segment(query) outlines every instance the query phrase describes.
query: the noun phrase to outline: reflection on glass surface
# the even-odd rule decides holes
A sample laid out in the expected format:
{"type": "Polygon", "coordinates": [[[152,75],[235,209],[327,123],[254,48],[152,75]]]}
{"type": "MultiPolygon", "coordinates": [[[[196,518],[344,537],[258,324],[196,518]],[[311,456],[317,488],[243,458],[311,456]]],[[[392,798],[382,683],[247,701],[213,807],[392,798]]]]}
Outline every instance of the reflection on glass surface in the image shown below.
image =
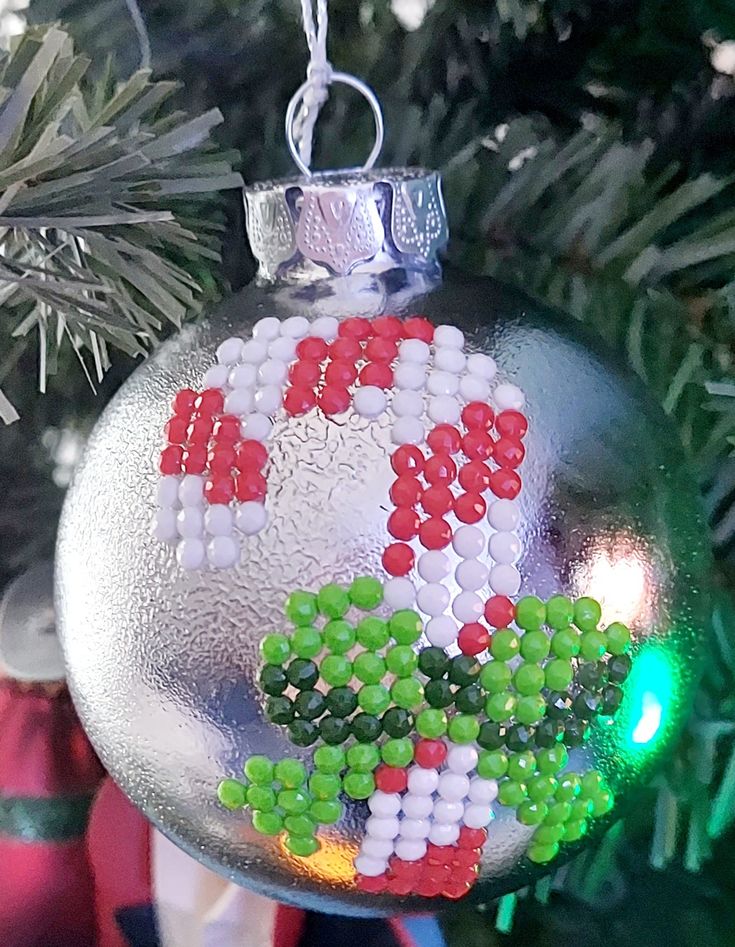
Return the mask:
{"type": "Polygon", "coordinates": [[[580,567],[576,578],[582,595],[592,596],[602,605],[603,624],[620,621],[634,629],[645,633],[653,620],[655,587],[652,578],[653,565],[648,550],[641,542],[640,537],[632,537],[626,534],[617,534],[612,537],[606,537],[591,551],[586,561],[580,567]]]}

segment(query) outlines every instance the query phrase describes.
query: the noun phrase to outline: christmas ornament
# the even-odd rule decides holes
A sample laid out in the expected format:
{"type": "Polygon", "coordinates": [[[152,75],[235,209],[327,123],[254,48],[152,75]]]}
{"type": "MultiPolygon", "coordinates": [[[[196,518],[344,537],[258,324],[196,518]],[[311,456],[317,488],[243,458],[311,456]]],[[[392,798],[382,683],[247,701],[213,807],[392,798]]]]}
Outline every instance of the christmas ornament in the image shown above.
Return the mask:
{"type": "MultiPolygon", "coordinates": [[[[246,193],[250,242],[260,265],[259,280],[195,327],[185,329],[132,377],[101,418],[67,500],[58,547],[59,600],[66,653],[82,717],[108,768],[131,798],[178,844],[230,878],[280,899],[326,911],[387,913],[430,909],[476,890],[489,899],[519,886],[605,824],[648,777],[682,725],[697,672],[697,648],[707,617],[708,542],[693,480],[667,421],[630,376],[577,327],[488,281],[441,275],[438,254],[448,238],[439,178],[420,169],[364,170],[258,184],[246,193]]],[[[293,155],[309,171],[293,127],[312,84],[297,92],[286,120],[293,155]]]]}

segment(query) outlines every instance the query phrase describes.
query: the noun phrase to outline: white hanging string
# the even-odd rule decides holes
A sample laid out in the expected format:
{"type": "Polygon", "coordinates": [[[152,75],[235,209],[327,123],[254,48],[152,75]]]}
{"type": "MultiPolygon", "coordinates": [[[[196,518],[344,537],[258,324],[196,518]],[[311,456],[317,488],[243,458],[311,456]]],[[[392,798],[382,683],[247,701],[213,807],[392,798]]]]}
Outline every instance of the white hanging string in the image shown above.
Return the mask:
{"type": "Polygon", "coordinates": [[[314,129],[321,109],[327,100],[330,83],[333,77],[333,69],[327,57],[328,12],[326,0],[316,0],[316,13],[314,9],[314,0],[301,0],[303,25],[310,54],[310,59],[307,70],[307,78],[300,108],[293,122],[293,134],[303,164],[307,166],[311,164],[314,129]]]}
{"type": "Polygon", "coordinates": [[[138,42],[140,53],[139,69],[150,69],[151,65],[151,48],[150,39],[143,15],[137,0],[125,0],[125,2],[134,25],[138,42]]]}

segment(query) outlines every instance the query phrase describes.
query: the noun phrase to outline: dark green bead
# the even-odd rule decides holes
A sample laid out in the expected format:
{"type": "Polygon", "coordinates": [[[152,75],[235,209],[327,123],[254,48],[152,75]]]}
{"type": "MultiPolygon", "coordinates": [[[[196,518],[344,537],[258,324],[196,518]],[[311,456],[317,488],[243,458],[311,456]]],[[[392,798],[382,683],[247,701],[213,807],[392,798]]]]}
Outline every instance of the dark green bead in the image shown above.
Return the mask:
{"type": "Polygon", "coordinates": [[[608,680],[612,683],[622,683],[629,675],[632,665],[632,661],[629,655],[621,654],[610,658],[607,663],[607,672],[608,680]]]}
{"type": "Polygon", "coordinates": [[[598,714],[601,706],[601,698],[596,694],[590,691],[583,690],[576,697],[573,705],[575,714],[582,720],[590,720],[598,714]]]}
{"type": "Polygon", "coordinates": [[[449,668],[450,660],[443,649],[436,647],[428,647],[419,653],[419,668],[422,673],[431,679],[441,679],[445,674],[449,668]]]}
{"type": "Polygon", "coordinates": [[[505,745],[506,733],[507,728],[501,724],[488,721],[482,724],[477,738],[477,742],[481,748],[488,750],[493,750],[501,748],[505,745]]]}
{"type": "Polygon", "coordinates": [[[294,710],[292,701],[287,697],[283,696],[277,697],[269,697],[266,703],[266,714],[269,720],[274,724],[283,725],[290,723],[294,717],[294,710]]]}
{"type": "Polygon", "coordinates": [[[326,698],[326,703],[328,711],[335,717],[346,717],[353,713],[357,706],[357,696],[349,686],[332,688],[328,692],[326,698]]]}
{"type": "Polygon", "coordinates": [[[535,732],[535,741],[537,746],[542,747],[549,747],[553,746],[563,738],[564,730],[564,724],[561,720],[546,718],[537,725],[535,732]]]}
{"type": "Polygon", "coordinates": [[[372,715],[364,713],[360,713],[354,717],[351,723],[351,732],[357,741],[363,743],[368,743],[377,740],[382,732],[382,723],[378,718],[372,715]]]}
{"type": "Polygon", "coordinates": [[[596,690],[604,683],[606,667],[603,662],[594,663],[590,662],[582,664],[577,673],[575,683],[587,690],[596,690]]]}
{"type": "Polygon", "coordinates": [[[454,700],[454,696],[452,688],[448,681],[444,680],[429,680],[425,686],[424,691],[424,695],[428,704],[432,707],[444,709],[452,704],[454,700]]]}
{"type": "Polygon", "coordinates": [[[294,709],[299,717],[308,720],[314,720],[320,717],[326,711],[326,702],[323,694],[315,690],[304,690],[294,699],[294,709]]]}
{"type": "Polygon", "coordinates": [[[270,664],[266,664],[262,669],[259,678],[259,683],[261,688],[265,694],[273,696],[280,696],[288,686],[288,682],[286,674],[280,666],[270,664]]]}
{"type": "Polygon", "coordinates": [[[566,746],[575,747],[582,745],[584,743],[588,733],[588,724],[584,721],[573,718],[565,723],[563,741],[566,746]]]}
{"type": "Polygon", "coordinates": [[[288,666],[286,672],[289,683],[300,690],[309,690],[313,689],[318,680],[319,674],[317,666],[312,661],[303,659],[294,659],[288,666]]]}
{"type": "Polygon", "coordinates": [[[554,719],[565,719],[569,717],[572,709],[572,699],[567,693],[557,692],[549,692],[547,699],[547,717],[554,719]]]}
{"type": "Polygon", "coordinates": [[[317,739],[319,735],[319,730],[317,725],[310,721],[298,719],[290,723],[288,727],[290,741],[297,746],[304,747],[312,745],[317,739]]]}
{"type": "Polygon", "coordinates": [[[464,687],[474,684],[480,673],[480,666],[476,659],[468,655],[460,655],[452,659],[449,671],[449,679],[451,683],[464,687]]]}
{"type": "Polygon", "coordinates": [[[350,734],[350,724],[345,720],[341,718],[330,716],[323,717],[318,725],[321,738],[329,745],[339,745],[346,741],[350,734]]]}
{"type": "Polygon", "coordinates": [[[623,697],[623,693],[620,687],[613,684],[609,684],[603,688],[601,696],[602,700],[601,702],[600,713],[604,715],[610,715],[615,713],[619,707],[623,697]]]}
{"type": "Polygon", "coordinates": [[[506,739],[507,747],[515,752],[521,752],[526,750],[533,742],[533,734],[532,729],[524,725],[518,724],[508,728],[506,739]]]}
{"type": "Polygon", "coordinates": [[[413,723],[412,715],[404,709],[396,707],[388,710],[383,714],[382,721],[383,730],[392,738],[400,738],[408,736],[412,729],[413,723]]]}
{"type": "Polygon", "coordinates": [[[455,696],[455,705],[457,710],[464,714],[479,714],[483,709],[485,700],[485,696],[479,685],[475,684],[463,688],[458,691],[455,696]]]}

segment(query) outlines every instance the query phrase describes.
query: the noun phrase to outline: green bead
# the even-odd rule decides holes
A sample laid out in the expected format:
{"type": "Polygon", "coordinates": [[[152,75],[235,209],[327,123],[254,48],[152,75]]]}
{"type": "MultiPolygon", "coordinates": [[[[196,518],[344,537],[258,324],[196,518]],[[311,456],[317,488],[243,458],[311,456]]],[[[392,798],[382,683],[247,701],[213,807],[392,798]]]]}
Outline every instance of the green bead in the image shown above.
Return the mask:
{"type": "Polygon", "coordinates": [[[423,630],[423,626],[420,617],[416,612],[407,609],[395,612],[389,620],[389,627],[391,635],[398,644],[407,645],[413,644],[420,637],[423,630]]]}
{"type": "Polygon", "coordinates": [[[508,767],[508,756],[499,750],[491,751],[484,750],[479,753],[476,769],[479,776],[485,779],[499,779],[506,775],[508,767]]]}
{"type": "Polygon", "coordinates": [[[317,823],[327,825],[335,824],[341,818],[343,811],[343,807],[341,801],[336,800],[318,800],[313,802],[309,810],[309,814],[317,823]]]}
{"type": "Polygon", "coordinates": [[[595,630],[591,630],[582,634],[581,641],[581,656],[585,659],[591,661],[598,661],[605,652],[607,645],[606,636],[602,633],[595,630]]]}
{"type": "Polygon", "coordinates": [[[349,723],[344,719],[331,716],[326,716],[321,719],[318,726],[320,735],[324,742],[330,745],[339,745],[345,742],[348,738],[351,731],[349,723]]]}
{"type": "Polygon", "coordinates": [[[478,714],[483,710],[485,699],[484,692],[478,684],[474,684],[460,689],[455,696],[455,705],[457,710],[464,714],[478,714]]]}
{"type": "Polygon", "coordinates": [[[329,690],[326,696],[326,704],[329,711],[334,717],[346,717],[353,713],[357,706],[357,697],[353,690],[349,687],[336,687],[329,690]]]}
{"type": "Polygon", "coordinates": [[[275,764],[274,775],[275,779],[281,783],[284,788],[289,789],[297,789],[305,784],[307,777],[306,768],[300,760],[284,759],[275,764]]]}
{"type": "Polygon", "coordinates": [[[307,811],[312,801],[310,795],[305,791],[301,789],[282,789],[277,796],[277,805],[287,814],[291,814],[295,815],[303,813],[307,811]]]}
{"type": "Polygon", "coordinates": [[[308,720],[314,720],[319,718],[326,710],[326,701],[323,694],[315,690],[306,690],[301,692],[294,700],[294,710],[299,717],[308,720]]]}
{"type": "Polygon", "coordinates": [[[276,811],[270,811],[266,812],[260,811],[255,811],[252,815],[252,823],[255,830],[261,834],[269,836],[277,835],[283,828],[283,817],[276,811]]]}
{"type": "Polygon", "coordinates": [[[548,811],[544,821],[548,825],[555,825],[562,824],[569,820],[571,812],[571,804],[566,802],[555,801],[548,807],[548,811]]]}
{"type": "Polygon", "coordinates": [[[264,785],[270,785],[274,777],[274,765],[270,759],[263,755],[254,755],[247,760],[244,765],[244,773],[248,780],[252,783],[264,785]]]}
{"type": "Polygon", "coordinates": [[[426,676],[431,679],[441,679],[447,672],[451,661],[443,649],[432,646],[421,651],[419,655],[419,670],[426,676]]]}
{"type": "Polygon", "coordinates": [[[220,803],[228,809],[235,810],[244,807],[247,803],[247,795],[248,789],[242,782],[229,778],[221,781],[218,786],[217,793],[220,803]]]}
{"type": "Polygon", "coordinates": [[[363,576],[354,579],[349,589],[349,598],[354,605],[362,610],[368,611],[377,608],[383,600],[383,587],[379,580],[371,577],[363,576]]]}
{"type": "Polygon", "coordinates": [[[304,591],[298,590],[291,593],[286,601],[285,608],[286,617],[296,626],[312,625],[317,616],[318,612],[316,596],[311,593],[304,591]]]}
{"type": "Polygon", "coordinates": [[[537,723],[543,718],[546,708],[546,702],[539,694],[526,696],[519,699],[516,706],[516,716],[519,722],[526,725],[532,725],[537,723]]]}
{"type": "Polygon", "coordinates": [[[463,687],[468,686],[475,683],[479,677],[480,669],[480,665],[474,657],[467,655],[460,655],[451,659],[449,671],[449,681],[453,684],[463,687]]]}
{"type": "MultiPolygon", "coordinates": [[[[336,798],[339,794],[342,788],[342,782],[338,775],[332,773],[320,772],[316,772],[311,775],[308,785],[309,790],[315,800],[328,800],[336,798]]],[[[324,747],[321,749],[334,749],[331,747],[324,747]]]]}
{"type": "Polygon", "coordinates": [[[347,685],[353,676],[353,670],[351,662],[341,655],[330,654],[323,659],[320,666],[320,673],[325,682],[333,687],[341,687],[347,685]]]}
{"type": "Polygon", "coordinates": [[[487,693],[498,693],[507,689],[510,684],[512,676],[512,672],[508,665],[498,660],[494,660],[486,663],[482,668],[480,674],[480,684],[487,693]]]}
{"type": "Polygon", "coordinates": [[[531,845],[528,850],[527,854],[529,859],[533,862],[539,864],[545,864],[551,861],[558,855],[559,849],[558,843],[548,845],[531,845]]]}
{"type": "Polygon", "coordinates": [[[285,845],[291,853],[299,857],[307,857],[319,850],[320,846],[318,840],[314,837],[307,837],[290,834],[286,836],[285,845]]]}
{"type": "Polygon", "coordinates": [[[508,761],[508,775],[512,780],[525,783],[532,777],[536,770],[536,757],[532,752],[528,751],[511,755],[508,761]]]}
{"type": "Polygon", "coordinates": [[[566,773],[560,776],[555,794],[555,798],[560,801],[573,802],[581,792],[580,778],[575,773],[566,773]]]}
{"type": "Polygon", "coordinates": [[[313,659],[322,651],[323,644],[321,635],[317,628],[309,625],[296,628],[291,637],[291,646],[294,652],[298,657],[306,659],[313,659]]]}
{"type": "Polygon", "coordinates": [[[523,664],[518,667],[513,676],[513,684],[518,692],[525,695],[536,694],[544,687],[545,679],[544,671],[536,665],[532,664],[523,664]]]}
{"type": "Polygon", "coordinates": [[[585,820],[592,814],[593,806],[592,800],[587,798],[576,798],[570,801],[570,821],[576,821],[585,820]]]}
{"type": "Polygon", "coordinates": [[[295,719],[288,726],[289,738],[296,746],[305,747],[312,745],[317,739],[319,735],[319,730],[316,724],[310,721],[299,719],[295,719]]]}
{"type": "Polygon", "coordinates": [[[351,723],[351,730],[352,734],[358,742],[365,743],[371,743],[378,739],[382,732],[382,724],[379,718],[366,713],[360,713],[354,717],[351,723]]]}
{"type": "Polygon", "coordinates": [[[547,814],[547,806],[542,802],[528,799],[519,806],[516,813],[516,817],[522,824],[529,825],[538,825],[543,821],[547,814]]]}
{"type": "Polygon", "coordinates": [[[501,805],[512,808],[516,808],[523,802],[526,797],[526,788],[524,784],[508,779],[504,779],[499,783],[498,790],[498,800],[501,805]]]}
{"type": "Polygon", "coordinates": [[[286,669],[286,673],[289,681],[293,686],[300,690],[309,690],[313,689],[319,678],[319,671],[316,665],[313,661],[297,658],[290,662],[286,669]]]}
{"type": "Polygon", "coordinates": [[[521,654],[524,659],[529,662],[538,663],[548,656],[550,649],[550,640],[546,633],[542,631],[528,631],[521,637],[520,648],[521,654]]]}
{"type": "Polygon", "coordinates": [[[481,725],[477,740],[479,746],[486,750],[495,750],[500,749],[505,746],[506,730],[504,725],[495,722],[487,721],[481,725]]]}
{"type": "Polygon", "coordinates": [[[601,608],[599,604],[596,600],[589,597],[584,597],[577,600],[574,605],[574,622],[581,631],[589,631],[597,628],[601,618],[601,608]]]}
{"type": "Polygon", "coordinates": [[[409,765],[413,759],[414,749],[413,743],[409,738],[388,739],[380,749],[380,754],[383,761],[390,766],[403,768],[409,765]]]}
{"type": "Polygon", "coordinates": [[[346,757],[344,752],[338,746],[323,746],[315,750],[313,758],[315,767],[322,773],[331,774],[338,774],[346,767],[346,757]]]}
{"type": "Polygon", "coordinates": [[[365,773],[353,771],[348,771],[344,778],[343,783],[344,792],[351,798],[357,800],[363,800],[369,798],[371,794],[375,791],[375,781],[372,773],[365,773]]]}
{"type": "Polygon", "coordinates": [[[447,730],[447,717],[443,710],[431,708],[421,711],[416,718],[416,729],[420,736],[429,739],[435,739],[445,734],[447,730]]]}
{"type": "Polygon", "coordinates": [[[588,798],[593,796],[603,789],[603,776],[596,770],[590,770],[582,776],[580,781],[581,789],[581,793],[584,797],[588,798]]]}
{"type": "Polygon", "coordinates": [[[515,657],[520,651],[520,638],[512,629],[507,628],[497,630],[492,638],[490,649],[492,656],[499,661],[508,661],[515,657]]]}
{"type": "Polygon", "coordinates": [[[284,820],[284,827],[291,835],[303,837],[313,837],[317,828],[316,822],[307,814],[302,814],[298,815],[289,815],[284,820]]]}
{"type": "Polygon", "coordinates": [[[325,647],[334,655],[343,655],[353,647],[356,641],[356,629],[347,621],[340,619],[335,619],[327,623],[324,627],[322,633],[325,647]]]}
{"type": "Polygon", "coordinates": [[[321,588],[317,596],[317,607],[322,614],[330,618],[335,619],[341,618],[348,610],[350,606],[350,598],[346,590],[336,584],[332,583],[321,588]]]}
{"type": "Polygon", "coordinates": [[[564,691],[570,685],[573,678],[573,668],[569,660],[557,659],[551,661],[546,665],[545,672],[545,683],[546,687],[553,691],[564,691]]]}
{"type": "Polygon", "coordinates": [[[566,767],[568,760],[568,754],[564,746],[558,745],[557,746],[539,750],[536,754],[537,766],[540,773],[550,775],[555,775],[566,767]]]}
{"type": "Polygon", "coordinates": [[[366,684],[377,684],[382,681],[386,673],[386,661],[379,655],[369,651],[365,651],[358,655],[353,662],[353,667],[354,675],[361,681],[366,684]]]}
{"type": "Polygon", "coordinates": [[[390,737],[397,738],[402,738],[407,736],[412,732],[413,726],[413,719],[410,713],[405,709],[398,707],[393,707],[386,711],[382,717],[382,724],[384,732],[390,737]]]}
{"type": "Polygon", "coordinates": [[[260,643],[260,651],[262,658],[269,664],[276,665],[280,665],[287,661],[291,653],[291,647],[288,639],[285,635],[273,633],[265,636],[260,643]]]}
{"type": "Polygon", "coordinates": [[[363,647],[371,651],[376,651],[381,650],[388,644],[390,637],[388,623],[382,619],[372,616],[363,619],[357,624],[356,633],[357,642],[363,647]]]}
{"type": "Polygon", "coordinates": [[[518,626],[525,630],[537,630],[543,625],[546,619],[546,607],[542,601],[534,596],[530,595],[522,598],[516,603],[516,614],[515,621],[518,626]]]}
{"type": "Polygon", "coordinates": [[[581,647],[581,642],[579,633],[573,627],[566,627],[556,632],[553,636],[551,642],[551,650],[557,658],[565,659],[569,659],[578,655],[581,647]]]}
{"type": "Polygon", "coordinates": [[[562,629],[568,626],[572,621],[574,617],[574,609],[573,604],[568,597],[561,595],[555,595],[550,598],[546,604],[546,621],[549,626],[556,630],[562,629]]]}
{"type": "Polygon", "coordinates": [[[269,697],[266,703],[265,712],[270,722],[280,725],[287,725],[294,719],[294,710],[293,703],[288,697],[282,696],[280,697],[269,697]]]}
{"type": "Polygon", "coordinates": [[[270,787],[255,785],[251,785],[247,792],[247,803],[253,811],[270,811],[274,809],[277,801],[275,792],[270,787]]]}
{"type": "Polygon", "coordinates": [[[564,833],[564,825],[540,825],[538,829],[534,832],[532,840],[534,845],[552,845],[560,841],[564,833]]]}
{"type": "Polygon", "coordinates": [[[586,820],[570,821],[563,826],[563,838],[565,842],[574,842],[579,840],[586,834],[588,826],[586,820]]]}
{"type": "Polygon", "coordinates": [[[619,622],[615,622],[608,626],[605,632],[608,652],[613,655],[619,655],[624,653],[628,649],[631,638],[630,632],[626,625],[619,622]]]}
{"type": "Polygon", "coordinates": [[[458,744],[465,744],[474,742],[479,734],[480,726],[479,720],[474,716],[467,714],[460,714],[450,719],[448,727],[448,733],[450,740],[458,744]]]}
{"type": "Polygon", "coordinates": [[[403,678],[395,681],[390,691],[390,695],[394,703],[399,707],[408,710],[413,710],[417,708],[422,704],[424,697],[424,689],[420,682],[414,678],[403,678]]]}
{"type": "Polygon", "coordinates": [[[501,722],[509,719],[514,713],[517,701],[516,697],[507,692],[490,695],[485,704],[485,711],[490,720],[497,722],[501,722]]]}
{"type": "Polygon", "coordinates": [[[424,687],[424,695],[427,702],[431,707],[440,708],[445,708],[451,705],[454,701],[454,694],[451,686],[448,681],[442,680],[429,680],[424,687]]]}
{"type": "Polygon", "coordinates": [[[362,773],[371,773],[376,769],[380,762],[381,755],[378,747],[372,744],[355,744],[347,750],[347,762],[349,767],[354,771],[362,773]]]}
{"type": "Polygon", "coordinates": [[[553,796],[557,788],[557,780],[550,776],[538,775],[530,778],[527,782],[528,795],[531,800],[543,802],[553,796]]]}
{"type": "Polygon", "coordinates": [[[614,795],[608,790],[602,790],[592,797],[592,815],[595,817],[600,817],[608,813],[612,808],[614,804],[614,795]]]}
{"type": "Polygon", "coordinates": [[[401,678],[410,677],[415,673],[418,667],[418,656],[412,647],[405,645],[396,645],[387,652],[385,660],[385,664],[390,672],[401,678]]]}
{"type": "Polygon", "coordinates": [[[281,696],[288,686],[288,681],[285,673],[281,666],[266,664],[262,669],[259,676],[259,684],[261,689],[265,694],[273,696],[281,696]]]}
{"type": "Polygon", "coordinates": [[[383,713],[387,709],[390,704],[391,697],[387,687],[381,684],[365,684],[358,692],[358,704],[362,710],[369,714],[377,716],[383,713]]]}

